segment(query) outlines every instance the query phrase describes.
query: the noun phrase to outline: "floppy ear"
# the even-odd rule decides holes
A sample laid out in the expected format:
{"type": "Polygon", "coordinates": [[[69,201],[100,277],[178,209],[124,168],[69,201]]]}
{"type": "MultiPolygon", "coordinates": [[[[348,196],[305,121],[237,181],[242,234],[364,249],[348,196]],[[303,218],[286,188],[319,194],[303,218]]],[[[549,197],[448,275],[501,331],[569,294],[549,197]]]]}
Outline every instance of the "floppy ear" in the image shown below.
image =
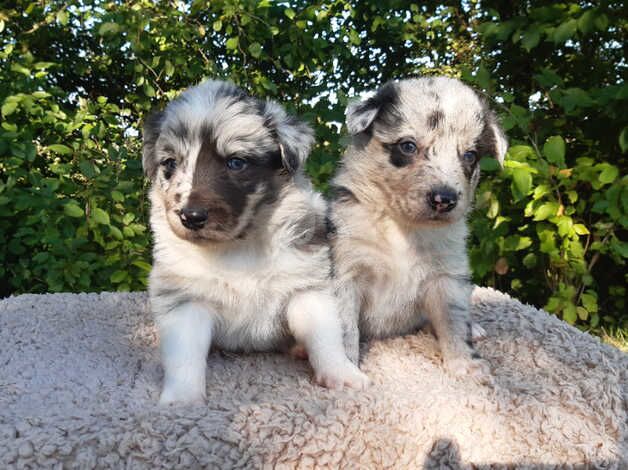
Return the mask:
{"type": "Polygon", "coordinates": [[[290,115],[278,104],[272,101],[266,101],[263,106],[263,112],[267,121],[267,125],[275,132],[280,146],[281,156],[283,166],[289,173],[293,173],[302,166],[309,154],[314,141],[313,131],[309,125],[290,115]]]}
{"type": "Polygon", "coordinates": [[[485,122],[483,131],[481,136],[482,144],[487,154],[491,155],[498,160],[500,166],[503,166],[505,155],[508,149],[508,141],[496,118],[495,114],[491,111],[487,111],[485,114],[485,122]]]}
{"type": "Polygon", "coordinates": [[[161,111],[150,112],[143,125],[143,148],[142,163],[145,175],[149,177],[152,180],[158,168],[158,163],[155,158],[155,144],[160,134],[165,113],[161,111]]]}
{"type": "Polygon", "coordinates": [[[346,109],[346,122],[348,130],[351,135],[356,135],[367,130],[378,116],[388,111],[394,112],[394,108],[398,103],[398,86],[393,82],[388,82],[379,89],[373,97],[360,101],[351,102],[346,109]]]}

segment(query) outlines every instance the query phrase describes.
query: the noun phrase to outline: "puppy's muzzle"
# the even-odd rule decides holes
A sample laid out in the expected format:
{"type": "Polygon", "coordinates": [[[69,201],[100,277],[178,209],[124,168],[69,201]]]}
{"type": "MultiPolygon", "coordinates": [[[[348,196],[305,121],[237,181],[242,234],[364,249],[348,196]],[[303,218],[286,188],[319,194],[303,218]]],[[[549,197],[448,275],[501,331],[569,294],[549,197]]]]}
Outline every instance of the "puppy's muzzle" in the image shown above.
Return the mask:
{"type": "Polygon", "coordinates": [[[199,230],[205,226],[208,220],[208,210],[204,208],[198,207],[184,207],[181,211],[179,215],[182,225],[187,228],[191,230],[199,230]]]}
{"type": "Polygon", "coordinates": [[[438,187],[429,192],[427,196],[430,207],[435,211],[439,213],[445,213],[454,209],[457,204],[458,197],[455,191],[449,187],[438,187]]]}

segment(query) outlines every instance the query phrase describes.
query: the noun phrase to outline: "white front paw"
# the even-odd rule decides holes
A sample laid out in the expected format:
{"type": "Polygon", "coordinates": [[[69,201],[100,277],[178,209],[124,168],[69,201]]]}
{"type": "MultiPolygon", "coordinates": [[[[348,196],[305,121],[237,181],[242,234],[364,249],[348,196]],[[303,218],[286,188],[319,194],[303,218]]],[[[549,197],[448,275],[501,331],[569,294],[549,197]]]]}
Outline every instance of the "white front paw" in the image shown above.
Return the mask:
{"type": "Polygon", "coordinates": [[[346,386],[350,388],[361,390],[365,389],[370,383],[368,376],[359,370],[360,369],[351,362],[347,360],[343,364],[315,371],[315,379],[318,384],[331,389],[341,389],[346,386]]]}
{"type": "Polygon", "coordinates": [[[159,399],[159,405],[167,405],[175,403],[178,404],[203,404],[205,401],[205,390],[192,387],[177,386],[170,384],[172,385],[165,385],[159,399]]]}

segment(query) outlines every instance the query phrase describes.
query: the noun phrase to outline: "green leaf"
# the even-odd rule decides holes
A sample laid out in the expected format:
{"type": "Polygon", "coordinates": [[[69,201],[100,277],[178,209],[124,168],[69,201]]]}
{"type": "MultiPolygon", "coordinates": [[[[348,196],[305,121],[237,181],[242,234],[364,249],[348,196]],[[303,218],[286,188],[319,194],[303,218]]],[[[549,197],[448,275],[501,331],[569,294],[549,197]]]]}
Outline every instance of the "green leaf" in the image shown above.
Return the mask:
{"type": "Polygon", "coordinates": [[[628,149],[628,126],[624,127],[619,136],[619,145],[622,152],[623,153],[625,153],[628,149]]]}
{"type": "Polygon", "coordinates": [[[262,47],[260,43],[256,42],[254,42],[248,47],[249,51],[254,58],[259,58],[261,55],[262,51],[262,47]]]}
{"type": "Polygon", "coordinates": [[[112,225],[110,225],[109,228],[110,233],[113,237],[114,238],[118,240],[122,240],[125,238],[124,237],[121,231],[116,227],[112,225]]]}
{"type": "Polygon", "coordinates": [[[533,25],[525,31],[522,36],[521,41],[521,46],[529,52],[539,44],[541,37],[541,31],[538,25],[533,25]]]}
{"type": "Polygon", "coordinates": [[[486,90],[489,90],[491,85],[491,80],[490,73],[486,67],[482,63],[477,71],[476,80],[480,87],[486,90]]]}
{"type": "Polygon", "coordinates": [[[586,321],[589,315],[589,313],[585,308],[578,306],[576,309],[578,318],[583,321],[586,321]]]}
{"type": "Polygon", "coordinates": [[[91,212],[91,216],[94,221],[100,224],[105,225],[109,225],[110,223],[110,219],[108,213],[103,210],[104,209],[99,208],[96,208],[91,212]]]}
{"type": "Polygon", "coordinates": [[[555,202],[548,202],[539,206],[534,212],[534,216],[533,221],[540,221],[545,220],[556,215],[559,207],[559,204],[555,202]]]}
{"type": "Polygon", "coordinates": [[[67,25],[69,17],[68,13],[64,10],[60,10],[56,15],[56,18],[59,23],[64,26],[67,25]]]}
{"type": "Polygon", "coordinates": [[[110,281],[115,284],[119,284],[127,278],[127,273],[126,271],[118,270],[113,273],[110,277],[110,281]]]}
{"type": "MultiPolygon", "coordinates": [[[[597,297],[591,293],[583,293],[581,297],[581,302],[588,312],[593,313],[598,313],[598,308],[597,297]]],[[[594,292],[589,290],[588,292],[594,292]]]]}
{"type": "Polygon", "coordinates": [[[525,267],[529,269],[533,268],[537,263],[537,257],[535,253],[529,253],[524,256],[524,257],[522,261],[525,267]]]}
{"type": "Polygon", "coordinates": [[[55,153],[63,155],[69,154],[73,153],[73,150],[69,147],[65,145],[61,144],[53,144],[46,147],[50,150],[55,153]]]}
{"type": "Polygon", "coordinates": [[[131,223],[135,218],[135,214],[129,212],[124,215],[122,220],[124,225],[127,225],[131,223]]]}
{"type": "Polygon", "coordinates": [[[239,41],[238,37],[232,37],[226,41],[226,48],[229,50],[233,50],[237,49],[239,42],[239,41]]]}
{"type": "Polygon", "coordinates": [[[553,39],[556,44],[564,43],[573,36],[574,36],[577,30],[578,24],[577,20],[572,19],[563,23],[554,30],[553,39]]]}
{"type": "Polygon", "coordinates": [[[562,313],[562,318],[568,323],[572,325],[576,323],[578,317],[577,314],[576,306],[570,303],[563,308],[562,313]]]}
{"type": "Polygon", "coordinates": [[[146,262],[139,260],[138,261],[134,261],[132,264],[146,272],[150,272],[152,268],[150,264],[146,262]]]}
{"type": "Polygon", "coordinates": [[[578,20],[578,28],[582,33],[587,34],[593,31],[594,27],[594,10],[586,10],[581,16],[578,20]]]}
{"type": "Polygon", "coordinates": [[[500,165],[498,161],[494,158],[492,157],[486,157],[486,156],[481,158],[480,162],[480,169],[483,171],[492,172],[496,171],[500,169],[500,165]]]}
{"type": "Polygon", "coordinates": [[[513,180],[516,188],[523,196],[528,195],[531,189],[532,185],[532,176],[529,171],[523,168],[516,168],[512,170],[513,180]]]}
{"type": "Polygon", "coordinates": [[[612,183],[618,177],[619,171],[617,167],[609,164],[605,164],[603,170],[599,176],[599,181],[604,184],[612,183]]]}
{"type": "Polygon", "coordinates": [[[608,17],[606,14],[602,13],[602,14],[597,15],[596,19],[595,17],[594,23],[598,30],[601,31],[605,32],[607,30],[609,22],[608,17]]]}
{"type": "Polygon", "coordinates": [[[112,199],[117,202],[123,202],[125,198],[124,199],[124,195],[120,192],[116,190],[113,190],[111,193],[112,199]]]}
{"type": "Polygon", "coordinates": [[[222,22],[221,20],[217,20],[215,21],[214,21],[212,26],[214,31],[216,32],[220,32],[222,28],[222,22]]]}
{"type": "Polygon", "coordinates": [[[291,8],[288,8],[284,10],[284,15],[290,19],[290,20],[294,19],[294,18],[296,15],[295,11],[291,8]]]}
{"type": "Polygon", "coordinates": [[[560,136],[552,136],[547,139],[543,147],[543,154],[545,155],[549,162],[561,167],[565,165],[565,154],[566,148],[564,139],[560,136]]]}
{"type": "Polygon", "coordinates": [[[29,69],[25,67],[20,64],[14,63],[12,63],[10,69],[12,71],[25,75],[26,77],[30,77],[31,73],[30,69],[29,69]]]}
{"type": "Polygon", "coordinates": [[[102,36],[108,35],[111,34],[115,34],[120,30],[120,26],[118,24],[111,22],[106,22],[101,25],[98,30],[98,34],[102,36]]]}
{"type": "Polygon", "coordinates": [[[2,105],[1,112],[2,116],[5,117],[11,114],[17,109],[18,104],[19,103],[14,101],[8,102],[4,101],[6,102],[2,105]]]}
{"type": "Polygon", "coordinates": [[[64,214],[65,214],[71,217],[77,218],[82,217],[84,216],[84,212],[82,208],[80,208],[77,204],[73,203],[68,203],[64,205],[64,214]]]}
{"type": "Polygon", "coordinates": [[[582,224],[575,224],[573,227],[574,231],[579,235],[586,235],[590,234],[590,233],[586,226],[582,224]]]}

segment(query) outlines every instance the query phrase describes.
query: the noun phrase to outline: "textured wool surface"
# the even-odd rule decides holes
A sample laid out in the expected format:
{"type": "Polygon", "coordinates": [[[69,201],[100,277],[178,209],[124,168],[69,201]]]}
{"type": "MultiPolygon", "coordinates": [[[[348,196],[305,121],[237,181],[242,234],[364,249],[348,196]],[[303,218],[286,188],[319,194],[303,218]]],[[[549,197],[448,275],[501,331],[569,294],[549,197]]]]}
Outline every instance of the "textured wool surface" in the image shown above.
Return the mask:
{"type": "Polygon", "coordinates": [[[628,382],[628,356],[544,313],[491,289],[475,288],[472,315],[489,333],[478,345],[479,352],[489,361],[495,378],[493,385],[478,385],[466,379],[454,380],[443,371],[435,338],[423,333],[368,344],[363,353],[362,366],[374,382],[367,391],[330,391],[312,384],[309,364],[280,354],[237,355],[212,351],[208,358],[207,405],[161,408],[156,405],[162,376],[156,337],[145,294],[84,294],[24,295],[0,301],[0,468],[305,468],[316,467],[341,468],[628,468],[627,400],[628,382]]]}

